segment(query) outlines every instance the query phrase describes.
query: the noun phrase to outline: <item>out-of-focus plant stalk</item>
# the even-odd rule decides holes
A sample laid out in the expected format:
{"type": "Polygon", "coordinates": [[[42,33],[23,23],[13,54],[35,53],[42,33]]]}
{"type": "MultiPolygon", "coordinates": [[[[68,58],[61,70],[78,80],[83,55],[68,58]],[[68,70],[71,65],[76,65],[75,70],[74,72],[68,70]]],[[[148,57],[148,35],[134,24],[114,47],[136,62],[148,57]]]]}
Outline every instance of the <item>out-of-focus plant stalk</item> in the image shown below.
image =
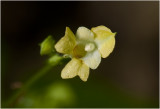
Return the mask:
{"type": "Polygon", "coordinates": [[[50,58],[49,59],[47,63],[44,67],[37,71],[37,73],[34,73],[36,74],[32,76],[19,90],[12,96],[11,97],[6,103],[5,105],[6,109],[8,107],[14,107],[14,106],[19,98],[20,97],[32,86],[32,84],[43,76],[48,72],[55,66],[59,64],[63,64],[62,63],[64,59],[64,58],[56,54],[54,55],[50,58]]]}

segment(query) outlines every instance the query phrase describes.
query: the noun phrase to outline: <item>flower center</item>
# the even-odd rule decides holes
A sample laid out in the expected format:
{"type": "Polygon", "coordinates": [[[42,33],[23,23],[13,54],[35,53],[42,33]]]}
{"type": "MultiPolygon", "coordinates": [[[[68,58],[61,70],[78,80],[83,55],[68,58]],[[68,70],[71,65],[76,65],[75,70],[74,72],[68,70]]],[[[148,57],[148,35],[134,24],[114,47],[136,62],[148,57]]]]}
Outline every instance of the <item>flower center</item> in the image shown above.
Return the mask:
{"type": "Polygon", "coordinates": [[[84,44],[80,43],[81,44],[77,44],[73,50],[73,53],[74,57],[79,58],[84,57],[86,55],[86,51],[84,50],[85,46],[84,44]]]}
{"type": "Polygon", "coordinates": [[[95,47],[94,43],[88,42],[90,43],[86,42],[81,42],[79,43],[74,47],[73,52],[73,56],[77,58],[81,58],[85,56],[87,53],[88,52],[90,52],[94,50],[95,48],[95,47]]]}

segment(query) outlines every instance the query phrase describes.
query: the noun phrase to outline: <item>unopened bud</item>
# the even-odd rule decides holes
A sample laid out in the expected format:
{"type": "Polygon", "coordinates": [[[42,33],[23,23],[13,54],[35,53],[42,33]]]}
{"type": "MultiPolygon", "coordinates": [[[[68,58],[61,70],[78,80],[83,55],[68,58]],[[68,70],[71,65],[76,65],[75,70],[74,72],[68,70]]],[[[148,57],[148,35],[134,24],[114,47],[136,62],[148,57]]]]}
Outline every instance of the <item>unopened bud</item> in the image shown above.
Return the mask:
{"type": "Polygon", "coordinates": [[[54,50],[55,39],[54,41],[51,35],[49,35],[40,45],[41,48],[40,53],[42,55],[44,55],[52,53],[52,52],[56,50],[54,50]]]}

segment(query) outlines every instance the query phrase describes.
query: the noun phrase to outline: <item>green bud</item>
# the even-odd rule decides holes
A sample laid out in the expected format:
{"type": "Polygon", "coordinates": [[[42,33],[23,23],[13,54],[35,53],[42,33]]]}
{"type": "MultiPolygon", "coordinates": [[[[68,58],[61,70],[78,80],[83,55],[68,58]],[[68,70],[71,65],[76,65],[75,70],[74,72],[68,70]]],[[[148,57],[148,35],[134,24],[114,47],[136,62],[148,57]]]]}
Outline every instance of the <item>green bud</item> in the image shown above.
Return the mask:
{"type": "Polygon", "coordinates": [[[50,64],[54,66],[54,65],[58,65],[60,62],[61,64],[61,62],[64,58],[62,56],[56,55],[52,55],[54,56],[50,57],[48,61],[49,63],[50,64]]]}
{"type": "Polygon", "coordinates": [[[41,49],[40,47],[40,54],[43,55],[49,54],[55,51],[54,49],[55,41],[50,34],[40,45],[41,49]]]}

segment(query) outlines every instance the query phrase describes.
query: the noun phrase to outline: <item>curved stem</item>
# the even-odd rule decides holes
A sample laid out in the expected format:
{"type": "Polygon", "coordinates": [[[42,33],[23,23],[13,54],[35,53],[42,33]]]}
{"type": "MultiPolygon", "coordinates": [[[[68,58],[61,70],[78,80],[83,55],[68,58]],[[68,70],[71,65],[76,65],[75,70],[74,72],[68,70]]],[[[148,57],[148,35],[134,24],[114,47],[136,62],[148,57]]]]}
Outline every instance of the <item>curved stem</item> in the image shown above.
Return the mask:
{"type": "Polygon", "coordinates": [[[52,55],[50,58],[49,58],[47,63],[46,66],[45,66],[39,70],[38,69],[37,73],[34,73],[36,74],[32,76],[21,88],[22,89],[20,89],[12,96],[11,97],[7,102],[6,101],[5,107],[14,107],[14,105],[17,101],[20,96],[26,91],[27,91],[32,84],[36,81],[43,76],[50,70],[55,66],[59,64],[63,64],[61,63],[66,61],[64,60],[67,60],[57,54],[52,55]]]}
{"type": "Polygon", "coordinates": [[[53,69],[53,65],[47,64],[45,65],[47,66],[45,66],[36,73],[35,74],[35,75],[30,78],[21,88],[22,89],[20,89],[10,98],[6,104],[6,107],[13,107],[13,106],[19,97],[30,87],[33,83],[44,75],[50,70],[51,70],[52,67],[53,69]]]}

